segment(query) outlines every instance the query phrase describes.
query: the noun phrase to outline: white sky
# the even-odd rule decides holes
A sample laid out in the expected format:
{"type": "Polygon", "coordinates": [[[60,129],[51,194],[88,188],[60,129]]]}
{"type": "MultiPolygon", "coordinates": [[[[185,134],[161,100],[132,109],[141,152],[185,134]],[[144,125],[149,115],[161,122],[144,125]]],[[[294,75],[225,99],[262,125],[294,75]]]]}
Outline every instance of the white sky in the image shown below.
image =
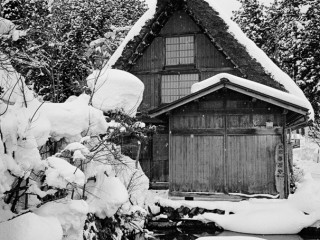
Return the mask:
{"type": "MultiPolygon", "coordinates": [[[[230,16],[232,15],[232,11],[238,10],[241,5],[237,0],[208,0],[210,1],[214,1],[219,2],[221,7],[225,12],[227,14],[230,16]]],[[[258,0],[262,3],[266,5],[267,5],[274,1],[275,0],[258,0]]]]}
{"type": "MultiPolygon", "coordinates": [[[[227,15],[231,17],[232,15],[232,11],[238,10],[241,5],[238,1],[239,0],[207,0],[210,1],[214,1],[218,2],[221,7],[225,12],[227,15]]],[[[266,6],[275,0],[259,0],[260,2],[265,4],[266,6]]],[[[153,5],[155,4],[156,0],[145,0],[148,4],[153,5]]]]}

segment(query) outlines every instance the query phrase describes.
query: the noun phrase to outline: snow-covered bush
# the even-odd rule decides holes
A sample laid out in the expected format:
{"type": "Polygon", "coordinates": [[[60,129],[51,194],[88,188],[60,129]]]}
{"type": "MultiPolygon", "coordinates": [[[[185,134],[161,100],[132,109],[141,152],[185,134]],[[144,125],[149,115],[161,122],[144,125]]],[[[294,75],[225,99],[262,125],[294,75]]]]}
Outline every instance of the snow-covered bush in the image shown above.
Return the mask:
{"type": "MultiPolygon", "coordinates": [[[[3,91],[0,97],[0,218],[0,229],[7,229],[5,233],[9,240],[21,235],[19,232],[10,234],[10,229],[18,229],[22,220],[36,223],[41,221],[44,231],[51,223],[56,232],[48,239],[60,240],[63,233],[66,239],[82,239],[83,230],[88,213],[94,214],[99,218],[115,218],[119,209],[124,206],[122,213],[130,211],[132,204],[139,204],[143,206],[144,202],[138,196],[144,196],[143,191],[147,191],[149,184],[148,179],[137,162],[123,155],[120,147],[113,140],[115,134],[130,131],[144,139],[144,123],[132,121],[132,126],[119,124],[107,122],[103,112],[90,104],[94,93],[90,95],[83,94],[77,97],[73,97],[62,103],[40,102],[32,91],[28,89],[22,76],[14,70],[7,58],[4,62],[7,68],[0,67],[0,86],[3,91]],[[58,152],[53,155],[47,154],[42,160],[39,149],[48,142],[59,142],[58,152]],[[131,186],[141,186],[136,189],[131,186]]],[[[26,239],[40,239],[40,234],[36,233],[32,234],[35,228],[30,228],[26,239]]],[[[136,102],[140,101],[142,92],[133,95],[136,102]]],[[[113,92],[107,97],[111,98],[118,92],[113,92]]],[[[117,230],[119,235],[122,229],[118,227],[117,230]]],[[[139,81],[134,77],[133,82],[139,81]]]]}

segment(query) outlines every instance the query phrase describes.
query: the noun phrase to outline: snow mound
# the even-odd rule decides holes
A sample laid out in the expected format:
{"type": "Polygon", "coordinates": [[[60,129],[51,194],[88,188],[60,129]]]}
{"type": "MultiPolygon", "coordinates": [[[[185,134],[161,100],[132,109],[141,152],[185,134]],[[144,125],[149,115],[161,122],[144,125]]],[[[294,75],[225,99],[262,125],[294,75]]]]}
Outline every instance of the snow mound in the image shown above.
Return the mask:
{"type": "Polygon", "coordinates": [[[47,217],[52,216],[58,219],[63,229],[63,233],[67,240],[75,240],[82,239],[82,234],[84,225],[88,211],[88,206],[86,202],[82,200],[62,200],[58,202],[49,202],[42,206],[38,209],[36,209],[35,213],[43,217],[47,217]]]}
{"type": "Polygon", "coordinates": [[[296,192],[287,199],[252,199],[245,201],[237,202],[215,201],[211,202],[189,201],[174,201],[166,199],[161,199],[158,201],[162,207],[172,207],[176,209],[182,206],[191,208],[198,207],[210,210],[217,209],[224,210],[226,214],[222,215],[207,212],[201,215],[194,216],[193,219],[199,220],[205,222],[215,222],[226,230],[242,233],[253,234],[297,234],[304,228],[316,225],[320,218],[320,186],[314,181],[310,175],[306,175],[297,188],[296,192]]]}
{"type": "Polygon", "coordinates": [[[229,215],[222,215],[211,213],[205,213],[201,215],[194,217],[194,219],[201,220],[205,222],[214,222],[226,230],[237,232],[253,234],[296,234],[300,232],[303,228],[310,226],[315,223],[320,215],[318,214],[305,215],[304,213],[297,209],[292,207],[284,207],[273,211],[268,210],[250,211],[246,211],[233,214],[229,215]]]}
{"type": "Polygon", "coordinates": [[[138,108],[142,100],[144,88],[144,84],[135,76],[127,72],[121,70],[111,69],[107,69],[105,68],[100,71],[96,70],[87,78],[87,83],[90,89],[94,92],[93,94],[92,103],[95,108],[100,109],[105,112],[112,110],[119,109],[123,109],[125,113],[131,116],[135,116],[138,108]]]}
{"type": "MultiPolygon", "coordinates": [[[[88,105],[90,96],[83,94],[78,97],[74,98],[73,101],[69,101],[64,103],[42,103],[42,104],[35,100],[32,103],[30,107],[32,109],[31,112],[35,114],[35,120],[42,117],[47,118],[51,125],[50,136],[56,140],[60,140],[61,138],[65,138],[69,142],[79,141],[82,137],[82,135],[95,135],[103,133],[107,131],[107,126],[102,111],[94,108],[88,105]]],[[[37,121],[36,120],[34,124],[38,128],[37,121]]]]}
{"type": "Polygon", "coordinates": [[[46,183],[50,186],[56,187],[61,189],[66,188],[69,183],[74,183],[78,185],[83,186],[85,183],[85,176],[83,172],[78,168],[72,165],[65,160],[60,158],[54,157],[49,157],[48,159],[47,157],[48,168],[45,172],[46,178],[46,183]]]}
{"type": "Polygon", "coordinates": [[[295,207],[304,212],[310,214],[318,210],[320,210],[320,187],[319,182],[316,181],[312,178],[310,173],[307,173],[303,178],[301,182],[300,183],[296,183],[297,187],[297,188],[294,194],[289,195],[288,201],[295,206],[295,207]]]}
{"type": "Polygon", "coordinates": [[[57,218],[53,217],[45,217],[39,216],[33,213],[26,213],[12,220],[0,223],[0,227],[1,239],[10,240],[54,240],[61,240],[63,236],[62,228],[57,218]]]}
{"type": "Polygon", "coordinates": [[[107,177],[104,172],[100,172],[96,177],[96,182],[92,185],[87,184],[86,189],[89,192],[87,202],[89,206],[89,211],[93,213],[100,218],[103,219],[106,217],[112,217],[117,211],[121,205],[128,201],[129,198],[127,190],[118,177],[107,177]]]}
{"type": "Polygon", "coordinates": [[[201,237],[196,239],[199,240],[224,240],[222,239],[231,240],[265,240],[265,238],[254,237],[246,236],[218,236],[210,237],[212,236],[208,237],[210,236],[206,237],[201,237]]]}

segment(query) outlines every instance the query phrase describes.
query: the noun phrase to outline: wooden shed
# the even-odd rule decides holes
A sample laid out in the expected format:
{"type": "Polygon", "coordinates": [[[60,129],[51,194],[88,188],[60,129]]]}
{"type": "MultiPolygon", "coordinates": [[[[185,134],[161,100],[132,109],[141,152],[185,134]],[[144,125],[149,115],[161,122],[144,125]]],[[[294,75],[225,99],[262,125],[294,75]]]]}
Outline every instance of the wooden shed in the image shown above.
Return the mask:
{"type": "Polygon", "coordinates": [[[151,111],[150,116],[155,117],[161,117],[169,122],[169,178],[171,195],[182,196],[209,196],[213,197],[214,193],[224,193],[236,195],[247,194],[265,194],[286,196],[288,190],[290,162],[292,161],[291,148],[288,143],[286,129],[296,123],[301,123],[301,119],[308,113],[308,109],[293,103],[281,95],[280,91],[261,85],[261,92],[251,88],[248,80],[243,80],[239,83],[240,78],[227,74],[220,74],[212,77],[216,83],[171,103],[151,111]]]}
{"type": "Polygon", "coordinates": [[[149,117],[142,120],[158,125],[158,133],[154,135],[150,145],[143,148],[140,161],[153,186],[162,185],[169,186],[171,195],[190,197],[200,195],[211,196],[251,194],[263,194],[287,196],[290,171],[289,159],[291,155],[290,145],[286,143],[289,129],[307,124],[310,104],[290,77],[283,72],[252,42],[244,34],[231,20],[225,17],[214,0],[158,0],[156,5],[148,10],[134,26],[123,43],[108,62],[107,67],[112,67],[128,71],[140,78],[146,87],[140,111],[149,113],[149,117]],[[213,76],[215,82],[196,92],[191,93],[191,86],[200,82],[211,81],[213,76]],[[282,97],[280,93],[284,93],[288,97],[282,97]]]}

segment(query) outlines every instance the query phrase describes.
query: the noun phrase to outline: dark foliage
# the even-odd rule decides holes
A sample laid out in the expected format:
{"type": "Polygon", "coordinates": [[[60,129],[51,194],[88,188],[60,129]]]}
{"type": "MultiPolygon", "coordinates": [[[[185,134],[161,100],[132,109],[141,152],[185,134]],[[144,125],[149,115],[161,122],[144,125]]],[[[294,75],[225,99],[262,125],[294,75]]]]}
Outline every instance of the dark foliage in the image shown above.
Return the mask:
{"type": "Polygon", "coordinates": [[[16,68],[26,79],[27,84],[33,85],[34,90],[46,100],[57,102],[62,102],[71,95],[77,95],[85,90],[85,79],[92,70],[100,68],[103,64],[115,50],[132,24],[144,13],[144,4],[139,1],[129,0],[112,1],[108,0],[103,1],[95,0],[71,0],[67,1],[61,0],[55,0],[49,5],[51,1],[41,0],[37,1],[27,0],[12,0],[4,2],[1,16],[14,22],[20,29],[27,30],[27,35],[17,41],[6,40],[1,42],[0,49],[8,55],[16,68]],[[103,39],[103,43],[99,46],[89,45],[95,39],[103,39]]]}

